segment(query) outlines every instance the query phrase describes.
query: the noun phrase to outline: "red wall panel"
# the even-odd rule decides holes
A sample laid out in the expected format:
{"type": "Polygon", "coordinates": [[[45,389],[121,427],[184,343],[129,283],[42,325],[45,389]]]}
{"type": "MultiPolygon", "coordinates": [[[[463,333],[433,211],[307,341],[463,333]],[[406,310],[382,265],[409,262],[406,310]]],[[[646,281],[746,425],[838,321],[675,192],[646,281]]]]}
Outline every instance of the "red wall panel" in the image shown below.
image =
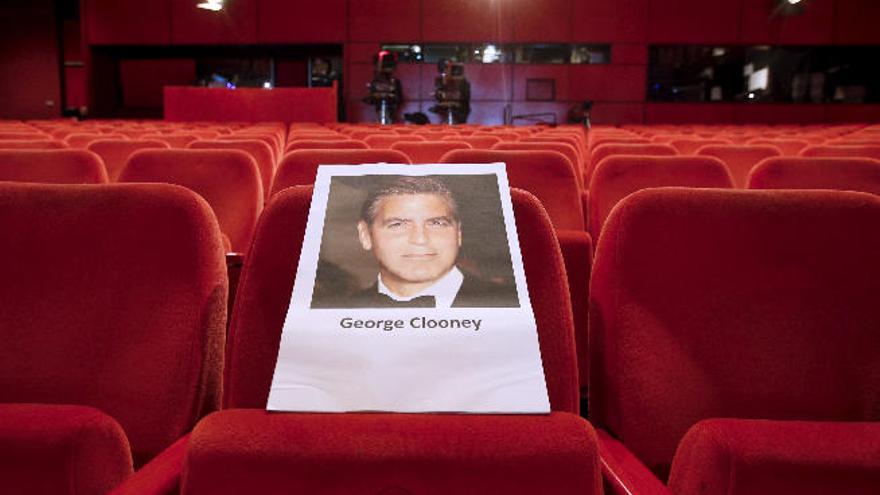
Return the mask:
{"type": "Polygon", "coordinates": [[[390,42],[395,41],[412,42],[421,41],[421,31],[420,2],[409,0],[354,0],[349,3],[349,40],[354,41],[371,41],[390,42]]]}
{"type": "Polygon", "coordinates": [[[348,63],[373,63],[373,57],[379,52],[381,45],[378,43],[347,43],[344,48],[345,54],[348,58],[348,63]]]}
{"type": "Polygon", "coordinates": [[[61,116],[59,57],[52,2],[48,0],[36,0],[28,5],[21,1],[19,7],[4,5],[0,6],[0,68],[0,118],[49,118],[61,116]]]}
{"type": "Polygon", "coordinates": [[[78,108],[87,105],[86,71],[84,67],[64,67],[65,89],[65,104],[66,108],[78,108]]]}
{"type": "Polygon", "coordinates": [[[260,43],[342,42],[346,39],[345,27],[346,19],[346,0],[294,1],[288,0],[256,0],[258,4],[257,38],[260,43]]]}
{"type": "Polygon", "coordinates": [[[647,24],[648,0],[573,0],[573,10],[572,19],[573,25],[572,41],[595,42],[605,42],[626,41],[633,42],[644,41],[647,36],[647,24]]]}
{"type": "Polygon", "coordinates": [[[85,26],[88,43],[95,45],[134,44],[140,45],[167,44],[171,42],[171,0],[152,0],[148,2],[128,0],[83,0],[81,18],[85,26]]]}
{"type": "Polygon", "coordinates": [[[335,122],[337,117],[337,94],[335,88],[278,88],[271,90],[249,88],[232,90],[194,87],[166,87],[164,91],[164,109],[165,119],[171,121],[237,121],[250,122],[271,121],[294,122],[335,122]]]}
{"type": "Polygon", "coordinates": [[[635,103],[615,103],[599,102],[594,105],[591,114],[591,123],[597,125],[620,124],[631,124],[642,123],[644,119],[644,105],[635,103]]]}
{"type": "Polygon", "coordinates": [[[163,88],[167,85],[192,85],[196,79],[196,68],[194,59],[139,59],[137,60],[122,60],[119,65],[120,77],[122,92],[123,106],[131,108],[161,108],[163,104],[163,88]]]}
{"type": "Polygon", "coordinates": [[[826,114],[824,105],[773,104],[745,104],[736,106],[732,123],[739,123],[743,124],[752,123],[783,124],[799,123],[803,124],[818,123],[825,121],[826,114]]]}
{"type": "Polygon", "coordinates": [[[780,15],[776,9],[775,4],[767,0],[742,0],[743,6],[742,23],[740,37],[740,41],[744,43],[775,44],[832,44],[833,36],[834,0],[814,0],[806,4],[804,13],[800,15],[780,15]]]}
{"type": "Polygon", "coordinates": [[[843,44],[880,44],[880,29],[878,29],[878,20],[880,20],[880,3],[876,0],[836,0],[835,30],[836,42],[843,44]]]}
{"type": "Polygon", "coordinates": [[[741,1],[699,0],[650,0],[648,41],[660,43],[734,43],[738,41],[741,1]]]}
{"type": "Polygon", "coordinates": [[[525,101],[527,84],[528,79],[552,79],[555,83],[555,101],[565,101],[569,99],[569,81],[568,66],[564,65],[515,65],[513,68],[513,100],[525,101]]]}
{"type": "Polygon", "coordinates": [[[838,105],[826,105],[826,121],[831,122],[855,122],[876,123],[880,122],[880,104],[868,105],[844,104],[838,105]]]}
{"type": "Polygon", "coordinates": [[[176,44],[249,44],[257,42],[257,0],[237,0],[225,3],[224,9],[216,12],[198,8],[194,0],[171,0],[171,43],[176,44]]]}
{"type": "Polygon", "coordinates": [[[451,41],[462,42],[466,41],[485,42],[511,39],[511,25],[509,20],[510,14],[506,2],[495,0],[422,0],[423,10],[422,16],[424,20],[423,29],[423,39],[430,42],[443,41],[451,41]]]}
{"type": "Polygon", "coordinates": [[[719,123],[730,123],[734,121],[734,115],[736,111],[737,104],[710,104],[660,103],[650,103],[645,106],[645,124],[654,124],[719,123]]]}
{"type": "Polygon", "coordinates": [[[522,42],[569,42],[572,38],[572,2],[577,0],[505,0],[505,4],[510,6],[513,26],[513,36],[515,41],[522,42]]]}
{"type": "Polygon", "coordinates": [[[648,49],[647,45],[641,44],[612,44],[611,63],[615,65],[648,65],[648,49]]]}
{"type": "Polygon", "coordinates": [[[616,101],[623,102],[639,102],[645,100],[646,88],[645,89],[646,70],[644,66],[587,65],[586,65],[569,65],[570,83],[569,93],[572,100],[616,101]]]}

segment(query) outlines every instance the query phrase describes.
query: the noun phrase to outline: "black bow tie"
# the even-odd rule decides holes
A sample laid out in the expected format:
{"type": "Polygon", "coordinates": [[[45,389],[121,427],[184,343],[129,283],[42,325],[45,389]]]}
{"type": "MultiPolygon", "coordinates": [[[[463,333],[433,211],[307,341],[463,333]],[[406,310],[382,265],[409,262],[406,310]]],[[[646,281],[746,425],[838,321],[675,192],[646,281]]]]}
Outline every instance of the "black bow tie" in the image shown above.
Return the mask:
{"type": "Polygon", "coordinates": [[[382,301],[382,307],[397,308],[432,308],[436,307],[435,297],[429,295],[416,297],[408,301],[398,301],[384,294],[380,294],[382,301]]]}

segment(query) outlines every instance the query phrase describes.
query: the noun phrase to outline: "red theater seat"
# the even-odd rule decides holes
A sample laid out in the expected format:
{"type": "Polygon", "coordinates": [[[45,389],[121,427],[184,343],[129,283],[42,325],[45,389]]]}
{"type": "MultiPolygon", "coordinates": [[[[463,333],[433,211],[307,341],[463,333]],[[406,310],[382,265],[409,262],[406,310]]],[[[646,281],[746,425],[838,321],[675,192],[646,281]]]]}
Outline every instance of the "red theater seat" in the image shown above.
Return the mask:
{"type": "Polygon", "coordinates": [[[437,141],[411,142],[399,142],[393,145],[390,149],[399,151],[407,155],[413,164],[422,164],[439,163],[442,157],[447,153],[454,150],[468,150],[473,148],[466,142],[455,140],[441,141],[437,141]]]}
{"type": "Polygon", "coordinates": [[[299,185],[314,185],[318,165],[351,165],[379,163],[409,164],[409,158],[403,153],[392,150],[362,150],[358,149],[350,150],[311,149],[307,150],[296,150],[287,154],[279,165],[270,197],[288,187],[299,185]]]}
{"type": "Polygon", "coordinates": [[[92,152],[84,150],[58,149],[54,150],[12,149],[0,149],[0,181],[31,182],[65,184],[95,184],[108,182],[108,177],[100,157],[92,152]]]}
{"type": "Polygon", "coordinates": [[[297,140],[289,142],[285,148],[285,154],[296,150],[313,149],[370,149],[364,141],[347,139],[341,139],[339,140],[297,140]]]}
{"type": "Polygon", "coordinates": [[[363,139],[370,149],[390,149],[395,144],[399,142],[415,142],[427,140],[423,136],[417,135],[408,135],[404,136],[391,132],[385,132],[380,135],[369,135],[363,139]]]}
{"type": "Polygon", "coordinates": [[[839,422],[875,422],[880,420],[880,360],[876,359],[880,343],[880,313],[875,296],[880,292],[880,229],[880,197],[862,193],[831,191],[758,191],[668,188],[637,192],[621,202],[608,219],[598,245],[591,282],[590,325],[590,419],[609,433],[599,433],[607,477],[611,483],[632,482],[631,493],[644,493],[639,485],[652,486],[667,478],[677,445],[690,427],[703,419],[720,418],[796,420],[839,422]]]}
{"type": "Polygon", "coordinates": [[[188,146],[189,149],[237,149],[246,152],[254,158],[259,168],[263,189],[266,193],[271,190],[271,185],[275,171],[275,164],[274,155],[270,146],[264,141],[256,139],[231,140],[201,140],[192,142],[188,146]]]}
{"type": "Polygon", "coordinates": [[[169,145],[166,142],[158,140],[145,140],[141,139],[135,140],[103,139],[99,139],[90,142],[87,149],[99,155],[103,161],[107,171],[108,177],[110,182],[116,182],[129,157],[136,151],[143,149],[168,149],[169,145]]]}
{"type": "Polygon", "coordinates": [[[673,156],[678,154],[675,148],[665,144],[645,144],[609,143],[593,148],[590,157],[590,164],[583,174],[587,185],[592,177],[598,164],[604,159],[610,156],[621,155],[662,156],[673,156]]]}
{"type": "Polygon", "coordinates": [[[781,156],[780,150],[772,146],[762,145],[708,145],[699,149],[696,154],[700,156],[709,156],[717,158],[726,165],[731,175],[735,187],[745,189],[748,175],[754,165],[766,158],[781,156]]]}
{"type": "Polygon", "coordinates": [[[256,222],[263,205],[263,194],[258,166],[251,156],[240,150],[178,150],[143,150],[133,153],[119,177],[119,182],[162,182],[180,185],[195,191],[205,199],[214,211],[223,234],[227,236],[232,250],[241,253],[246,253],[249,248],[256,222]]]}
{"type": "Polygon", "coordinates": [[[92,142],[99,139],[112,139],[123,140],[128,139],[126,135],[120,134],[83,133],[76,133],[68,135],[64,140],[68,147],[76,149],[87,149],[88,145],[92,142]]]}
{"type": "Polygon", "coordinates": [[[797,156],[800,152],[810,144],[808,141],[800,139],[776,139],[754,138],[746,142],[750,145],[768,145],[773,146],[780,150],[783,156],[797,156]]]}
{"type": "Polygon", "coordinates": [[[725,139],[678,139],[670,141],[669,144],[677,150],[680,155],[693,155],[702,147],[710,145],[733,145],[732,141],[725,139]]]}
{"type": "Polygon", "coordinates": [[[655,156],[623,156],[609,156],[600,163],[592,178],[590,185],[590,230],[594,239],[598,239],[607,218],[618,203],[627,196],[641,189],[672,186],[726,188],[734,187],[729,172],[721,161],[713,157],[655,156]]]}
{"type": "Polygon", "coordinates": [[[295,188],[282,192],[268,207],[260,222],[252,255],[245,268],[230,332],[225,410],[204,420],[191,437],[182,486],[184,494],[261,492],[314,493],[499,493],[511,494],[558,493],[600,494],[594,435],[588,423],[577,416],[577,394],[572,326],[561,257],[547,216],[534,198],[519,191],[512,192],[526,275],[532,297],[552,413],[548,415],[351,414],[274,414],[264,411],[303,238],[311,196],[311,188],[295,188]]]}
{"type": "Polygon", "coordinates": [[[545,150],[559,152],[566,156],[576,171],[576,176],[579,180],[579,184],[583,189],[583,164],[577,151],[572,145],[562,142],[534,142],[521,140],[514,142],[502,142],[493,146],[492,149],[501,150],[515,150],[530,151],[545,150]]]}
{"type": "Polygon", "coordinates": [[[823,495],[827,494],[868,495],[876,494],[880,483],[880,458],[877,454],[877,447],[880,443],[880,423],[853,423],[716,419],[702,421],[694,425],[683,438],[675,455],[669,485],[675,495],[702,495],[708,493],[722,493],[728,495],[823,495]]]}
{"type": "Polygon", "coordinates": [[[46,139],[42,139],[40,140],[0,140],[0,149],[41,149],[45,150],[52,149],[63,149],[68,147],[63,141],[46,139]]]}
{"type": "Polygon", "coordinates": [[[584,221],[583,206],[574,168],[568,159],[560,153],[552,151],[512,151],[490,150],[455,150],[442,157],[442,163],[506,163],[510,186],[526,190],[535,195],[543,204],[556,228],[562,230],[584,230],[584,221]]]}
{"type": "Polygon", "coordinates": [[[748,189],[828,189],[861,191],[880,195],[880,161],[866,158],[858,158],[784,157],[766,159],[754,167],[748,181],[748,189]]]}
{"type": "Polygon", "coordinates": [[[809,157],[856,157],[877,159],[880,160],[880,145],[875,146],[867,145],[837,145],[833,146],[827,145],[821,145],[819,146],[811,146],[806,148],[801,151],[800,156],[809,157]]]}
{"type": "Polygon", "coordinates": [[[4,233],[0,256],[7,261],[0,284],[0,340],[0,478],[5,493],[103,493],[185,434],[198,419],[219,406],[225,329],[226,277],[220,233],[208,205],[186,189],[164,185],[84,185],[0,184],[0,228],[4,233]]]}

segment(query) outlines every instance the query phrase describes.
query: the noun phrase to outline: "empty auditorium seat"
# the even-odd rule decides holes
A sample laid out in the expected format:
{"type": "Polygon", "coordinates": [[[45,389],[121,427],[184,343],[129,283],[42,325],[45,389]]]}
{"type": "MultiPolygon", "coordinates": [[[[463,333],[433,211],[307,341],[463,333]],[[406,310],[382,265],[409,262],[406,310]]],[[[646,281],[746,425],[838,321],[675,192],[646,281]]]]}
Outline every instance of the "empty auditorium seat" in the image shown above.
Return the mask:
{"type": "Polygon", "coordinates": [[[88,145],[92,142],[99,139],[112,139],[123,140],[128,138],[122,134],[81,133],[75,133],[67,136],[64,140],[68,147],[76,149],[87,149],[88,145]]]}
{"type": "Polygon", "coordinates": [[[403,136],[395,133],[386,132],[381,135],[370,135],[364,138],[363,140],[370,149],[389,149],[398,142],[402,142],[407,141],[411,142],[416,141],[426,141],[424,137],[417,135],[411,135],[403,136]]]}
{"type": "Polygon", "coordinates": [[[31,182],[65,184],[95,184],[108,182],[108,177],[100,157],[92,152],[84,150],[58,149],[51,150],[29,149],[0,149],[0,181],[31,182]]]}
{"type": "Polygon", "coordinates": [[[606,219],[616,205],[627,196],[641,189],[672,186],[726,188],[733,187],[732,180],[728,171],[724,164],[716,158],[709,157],[679,156],[666,157],[660,156],[638,156],[623,155],[610,156],[602,161],[595,172],[589,186],[590,194],[589,198],[590,230],[594,239],[598,239],[606,219]]]}
{"type": "Polygon", "coordinates": [[[370,149],[364,141],[349,139],[343,140],[297,140],[289,142],[285,148],[285,154],[295,150],[314,149],[370,149]]]}
{"type": "Polygon", "coordinates": [[[0,254],[7,262],[0,284],[0,340],[0,476],[4,493],[103,494],[188,432],[201,417],[219,406],[225,330],[226,277],[220,233],[208,205],[188,190],[166,185],[57,185],[0,183],[0,228],[4,233],[0,254]]]}
{"type": "Polygon", "coordinates": [[[49,135],[44,133],[24,130],[20,131],[12,131],[0,130],[0,142],[5,141],[27,141],[46,140],[51,139],[49,135]]]}
{"type": "Polygon", "coordinates": [[[228,140],[200,140],[189,143],[188,148],[193,149],[236,149],[244,151],[251,155],[255,160],[259,169],[265,196],[268,197],[275,171],[275,162],[274,155],[270,146],[264,141],[256,139],[245,139],[235,140],[232,139],[228,140]]]}
{"type": "Polygon", "coordinates": [[[39,140],[0,140],[0,149],[60,149],[67,148],[67,145],[63,141],[47,139],[43,139],[39,140]]]}
{"type": "Polygon", "coordinates": [[[311,149],[309,150],[296,150],[287,154],[279,165],[273,185],[270,197],[288,187],[299,185],[313,185],[315,180],[317,171],[319,165],[352,165],[378,163],[409,164],[409,158],[401,152],[392,150],[363,150],[357,149],[347,150],[311,149]]]}
{"type": "MultiPolygon", "coordinates": [[[[461,136],[444,138],[443,140],[458,141],[467,143],[474,149],[491,149],[496,144],[502,142],[502,139],[496,136],[481,136],[463,135],[461,136]]],[[[472,135],[475,131],[470,132],[472,135]]]]}
{"type": "Polygon", "coordinates": [[[856,157],[877,159],[880,160],[880,145],[873,146],[871,145],[820,145],[816,146],[811,146],[806,148],[801,151],[800,156],[809,157],[856,157]]]}
{"type": "Polygon", "coordinates": [[[138,150],[129,159],[119,177],[118,182],[162,182],[180,185],[195,191],[205,199],[214,211],[223,234],[227,236],[232,251],[246,253],[249,248],[256,222],[263,205],[263,193],[259,169],[253,157],[241,150],[199,150],[187,149],[153,150],[138,150]]]}
{"type": "Polygon", "coordinates": [[[800,139],[788,139],[776,138],[772,139],[760,138],[754,138],[747,141],[747,144],[752,145],[768,145],[773,146],[780,150],[783,156],[797,156],[800,152],[810,144],[808,141],[800,139]]]}
{"type": "Polygon", "coordinates": [[[442,157],[447,153],[454,150],[468,150],[473,148],[468,143],[456,140],[451,140],[447,141],[402,142],[392,145],[391,149],[399,151],[407,155],[413,164],[422,164],[439,163],[442,157]]]}
{"type": "Polygon", "coordinates": [[[700,495],[711,493],[734,495],[820,495],[836,493],[852,495],[874,495],[880,486],[880,457],[876,453],[880,440],[880,423],[858,423],[714,419],[700,421],[691,428],[682,440],[675,455],[669,483],[672,493],[679,495],[700,495]]]}
{"type": "Polygon", "coordinates": [[[110,182],[116,182],[129,157],[136,151],[143,149],[167,149],[171,147],[164,141],[143,139],[122,140],[117,139],[99,139],[91,141],[88,145],[87,149],[99,155],[103,161],[110,182]]]}
{"type": "Polygon", "coordinates": [[[708,145],[699,149],[695,154],[701,156],[709,156],[717,158],[725,164],[729,171],[735,187],[745,189],[748,175],[754,165],[766,158],[780,156],[781,152],[776,147],[765,145],[708,145]]]}
{"type": "Polygon", "coordinates": [[[576,175],[579,180],[579,184],[583,187],[583,164],[577,151],[572,145],[564,142],[550,142],[546,141],[540,142],[536,142],[521,140],[514,142],[502,142],[495,145],[490,149],[503,150],[521,150],[525,151],[532,150],[544,150],[555,151],[561,153],[567,157],[577,173],[576,175]]]}
{"type": "Polygon", "coordinates": [[[588,184],[598,164],[607,157],[617,155],[663,156],[673,156],[678,154],[675,148],[665,144],[649,143],[609,143],[600,145],[591,151],[589,167],[584,172],[585,183],[588,184]]]}
{"type": "Polygon", "coordinates": [[[559,152],[541,150],[536,151],[468,150],[454,150],[441,157],[443,163],[505,163],[510,186],[526,190],[535,195],[543,204],[556,228],[562,230],[585,230],[583,204],[574,168],[568,159],[559,152]]]}
{"type": "Polygon", "coordinates": [[[268,207],[259,225],[250,263],[245,268],[230,335],[224,411],[205,418],[191,437],[185,463],[182,493],[240,493],[244,491],[312,493],[325,491],[379,493],[572,493],[595,494],[601,492],[593,433],[588,423],[577,416],[577,397],[572,327],[561,258],[550,223],[536,200],[525,193],[513,191],[513,203],[527,277],[533,304],[552,413],[548,415],[368,414],[273,414],[265,411],[275,360],[301,248],[311,197],[310,187],[284,190],[268,207]]]}
{"type": "MultiPolygon", "coordinates": [[[[598,244],[591,281],[590,326],[590,420],[601,429],[600,442],[609,481],[651,485],[667,478],[677,445],[688,430],[700,420],[714,418],[797,420],[839,422],[875,422],[880,420],[880,361],[876,360],[880,342],[880,314],[875,295],[880,292],[880,230],[880,197],[862,193],[831,191],[761,191],[667,188],[641,191],[622,201],[610,216],[598,244]]],[[[631,493],[644,493],[639,486],[630,486],[631,493]]]]}
{"type": "Polygon", "coordinates": [[[866,158],[780,157],[765,159],[753,168],[748,180],[748,189],[827,189],[861,191],[880,195],[880,161],[866,158]]]}
{"type": "Polygon", "coordinates": [[[692,155],[696,153],[698,149],[708,145],[730,145],[734,144],[730,140],[724,139],[692,138],[688,138],[684,139],[676,139],[669,142],[669,144],[677,150],[680,155],[692,155]]]}

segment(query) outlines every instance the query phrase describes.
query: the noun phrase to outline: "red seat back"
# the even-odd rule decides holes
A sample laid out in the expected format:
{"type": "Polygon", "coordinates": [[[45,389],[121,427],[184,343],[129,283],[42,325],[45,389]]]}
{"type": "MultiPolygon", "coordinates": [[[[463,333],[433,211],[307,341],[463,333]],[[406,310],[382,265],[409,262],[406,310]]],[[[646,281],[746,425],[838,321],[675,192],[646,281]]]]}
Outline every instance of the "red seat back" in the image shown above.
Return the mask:
{"type": "Polygon", "coordinates": [[[222,231],[229,239],[233,251],[246,253],[249,248],[256,222],[263,205],[262,185],[257,164],[251,156],[241,150],[209,150],[173,149],[169,150],[141,150],[134,153],[119,176],[119,182],[162,182],[180,185],[195,191],[205,199],[214,211],[222,231]]]}
{"type": "Polygon", "coordinates": [[[375,163],[384,163],[409,164],[409,158],[403,153],[392,150],[362,150],[358,149],[350,150],[316,149],[296,150],[287,154],[279,165],[270,196],[274,195],[284,189],[295,185],[314,185],[318,165],[353,165],[375,163]]]}
{"type": "Polygon", "coordinates": [[[296,140],[288,143],[285,148],[285,154],[295,150],[312,149],[370,149],[364,141],[347,139],[339,139],[337,140],[296,140]]]}
{"type": "Polygon", "coordinates": [[[3,309],[0,314],[0,402],[72,404],[96,406],[123,425],[132,449],[136,465],[140,465],[189,431],[201,417],[217,408],[220,400],[227,286],[225,265],[219,229],[207,204],[189,191],[166,185],[130,185],[66,186],[26,184],[0,184],[0,228],[4,233],[0,258],[7,260],[0,288],[3,309]]]}
{"type": "Polygon", "coordinates": [[[143,149],[166,149],[170,148],[166,142],[158,140],[147,140],[143,139],[131,140],[109,139],[99,139],[89,143],[87,149],[95,153],[101,157],[107,170],[108,177],[110,182],[116,182],[129,157],[136,151],[143,149]]]}
{"type": "MultiPolygon", "coordinates": [[[[281,192],[269,205],[260,220],[253,249],[245,265],[237,295],[230,333],[230,341],[227,359],[224,403],[226,407],[264,408],[267,400],[280,340],[303,240],[312,192],[311,187],[297,187],[281,192]]],[[[577,412],[577,381],[572,320],[562,259],[549,219],[535,198],[521,191],[511,191],[526,277],[532,299],[550,404],[553,411],[577,412]]]]}
{"type": "Polygon", "coordinates": [[[748,188],[753,189],[828,189],[861,191],[880,195],[880,161],[865,158],[777,157],[764,160],[754,167],[748,181],[748,188]]]}
{"type": "Polygon", "coordinates": [[[664,144],[639,144],[611,143],[600,145],[593,149],[590,156],[590,164],[587,170],[585,170],[585,178],[587,185],[592,177],[598,164],[604,159],[610,156],[623,155],[658,156],[673,156],[678,154],[674,147],[664,144]]]}
{"type": "Polygon", "coordinates": [[[239,140],[203,140],[195,141],[189,144],[187,148],[194,149],[236,149],[244,151],[252,156],[255,160],[259,169],[264,192],[264,196],[268,196],[275,171],[275,164],[274,155],[270,146],[264,141],[256,139],[243,139],[239,140]]]}
{"type": "Polygon", "coordinates": [[[399,151],[407,155],[413,164],[420,164],[439,163],[442,157],[447,153],[454,150],[469,149],[473,149],[470,145],[463,141],[454,140],[442,141],[436,141],[412,142],[399,142],[393,145],[390,149],[399,151]]]}
{"type": "Polygon", "coordinates": [[[772,139],[754,138],[746,142],[750,145],[768,145],[773,146],[780,150],[783,156],[797,156],[800,152],[800,151],[809,146],[809,142],[801,139],[772,139]]]}
{"type": "Polygon", "coordinates": [[[27,149],[23,150],[13,149],[0,149],[0,181],[53,183],[60,184],[95,184],[108,182],[107,174],[101,159],[98,155],[89,151],[66,149],[44,150],[27,149]]]}
{"type": "Polygon", "coordinates": [[[526,190],[535,195],[541,202],[548,213],[555,228],[563,230],[584,230],[584,219],[580,192],[574,168],[568,159],[562,154],[552,151],[455,150],[442,157],[442,163],[505,163],[510,186],[526,190]]]}
{"type": "Polygon", "coordinates": [[[722,139],[708,139],[687,138],[683,139],[678,139],[670,141],[669,144],[675,148],[680,155],[694,155],[701,147],[709,145],[729,145],[733,144],[730,140],[722,139]]]}
{"type": "Polygon", "coordinates": [[[0,149],[63,149],[68,147],[63,141],[46,139],[42,139],[38,140],[0,140],[0,149]]]}
{"type": "Polygon", "coordinates": [[[676,156],[672,157],[632,156],[609,156],[599,164],[590,184],[590,230],[594,239],[598,239],[607,218],[615,206],[627,196],[641,189],[674,186],[722,188],[734,187],[729,173],[723,163],[712,157],[690,157],[676,156]]]}
{"type": "Polygon", "coordinates": [[[720,159],[727,167],[731,175],[735,188],[745,188],[749,172],[757,163],[766,158],[780,156],[781,152],[773,146],[761,145],[708,145],[699,149],[696,154],[702,156],[710,156],[720,159]]]}
{"type": "Polygon", "coordinates": [[[875,146],[869,145],[837,145],[833,146],[827,145],[820,145],[818,146],[811,146],[806,148],[801,151],[800,156],[811,157],[858,157],[865,158],[880,159],[880,145],[875,146]]]}
{"type": "Polygon", "coordinates": [[[828,421],[880,421],[880,360],[876,359],[880,343],[880,313],[875,296],[880,292],[880,229],[880,198],[862,193],[827,191],[757,191],[669,188],[640,191],[621,202],[607,221],[598,244],[591,281],[590,328],[590,415],[594,424],[605,426],[651,469],[664,479],[680,438],[698,420],[715,417],[789,419],[828,421]]]}

